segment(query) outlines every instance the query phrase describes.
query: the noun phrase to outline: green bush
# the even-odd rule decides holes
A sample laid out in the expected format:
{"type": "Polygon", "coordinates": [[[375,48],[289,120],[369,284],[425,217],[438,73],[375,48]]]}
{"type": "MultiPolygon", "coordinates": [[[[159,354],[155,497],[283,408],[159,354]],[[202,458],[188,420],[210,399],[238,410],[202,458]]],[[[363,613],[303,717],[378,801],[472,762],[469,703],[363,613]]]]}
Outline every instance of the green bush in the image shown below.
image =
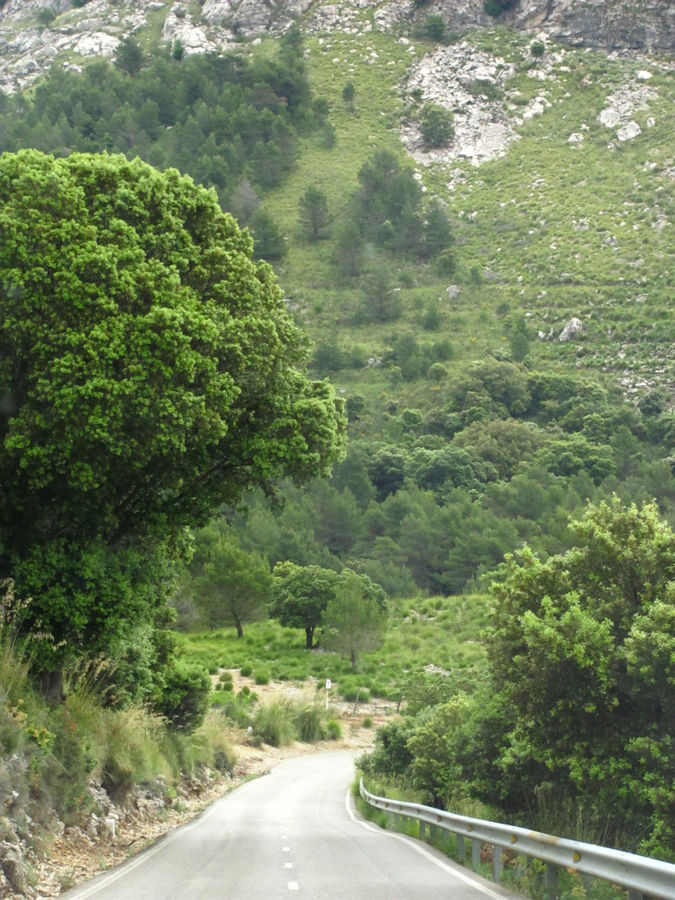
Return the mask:
{"type": "Polygon", "coordinates": [[[368,702],[370,698],[369,692],[366,688],[360,687],[354,687],[348,686],[342,688],[341,692],[344,699],[349,702],[353,701],[364,702],[368,702]]]}
{"type": "Polygon", "coordinates": [[[262,669],[258,669],[253,672],[254,681],[256,685],[264,685],[269,683],[270,679],[270,674],[268,670],[262,669]]]}
{"type": "Polygon", "coordinates": [[[486,14],[494,17],[498,17],[503,12],[514,5],[517,0],[484,0],[483,8],[486,14]]]}
{"type": "Polygon", "coordinates": [[[435,42],[443,42],[445,35],[446,24],[442,16],[436,13],[432,13],[427,18],[424,25],[424,32],[426,37],[435,42]]]}
{"type": "Polygon", "coordinates": [[[249,664],[244,664],[240,669],[240,674],[244,677],[250,677],[253,671],[253,667],[249,664]]]}
{"type": "Polygon", "coordinates": [[[420,122],[420,130],[425,147],[431,149],[447,146],[454,136],[453,116],[447,109],[432,103],[426,103],[422,110],[420,122]]]}
{"type": "Polygon", "coordinates": [[[193,731],[201,725],[207,709],[211,685],[208,673],[202,669],[179,661],[171,668],[165,671],[161,693],[153,702],[154,711],[164,716],[173,728],[186,732],[193,731]]]}
{"type": "Polygon", "coordinates": [[[237,757],[228,740],[226,734],[227,719],[223,711],[210,710],[203,723],[195,733],[192,740],[195,761],[212,767],[221,772],[231,772],[237,761],[237,757]]]}
{"type": "Polygon", "coordinates": [[[327,725],[328,735],[328,739],[333,740],[337,740],[341,738],[342,734],[342,728],[340,722],[335,718],[329,718],[327,725]]]}
{"type": "Polygon", "coordinates": [[[260,737],[263,741],[276,747],[289,745],[295,738],[294,712],[288,700],[278,699],[268,703],[260,705],[253,716],[253,728],[254,734],[260,737]]]}

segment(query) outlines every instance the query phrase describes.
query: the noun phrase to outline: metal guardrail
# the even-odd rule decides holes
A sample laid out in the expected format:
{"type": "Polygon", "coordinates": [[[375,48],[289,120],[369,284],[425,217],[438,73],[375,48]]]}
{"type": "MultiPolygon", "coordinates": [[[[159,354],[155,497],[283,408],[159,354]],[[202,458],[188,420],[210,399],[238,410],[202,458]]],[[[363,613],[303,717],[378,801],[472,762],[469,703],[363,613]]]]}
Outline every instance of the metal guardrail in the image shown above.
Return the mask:
{"type": "MultiPolygon", "coordinates": [[[[436,828],[451,832],[457,836],[459,857],[465,859],[464,838],[472,841],[472,865],[478,867],[481,845],[485,843],[501,848],[507,848],[517,855],[523,855],[539,859],[547,863],[546,882],[552,896],[556,896],[558,867],[572,869],[583,874],[605,880],[629,890],[629,900],[641,900],[646,896],[663,900],[675,900],[675,865],[638,855],[532,831],[522,828],[458,815],[431,807],[374,795],[367,790],[361,778],[359,791],[364,800],[372,806],[388,813],[391,822],[398,817],[412,818],[420,822],[420,837],[424,839],[426,827],[432,839],[436,828]]],[[[493,875],[495,882],[500,883],[503,867],[502,853],[494,853],[493,875]]]]}

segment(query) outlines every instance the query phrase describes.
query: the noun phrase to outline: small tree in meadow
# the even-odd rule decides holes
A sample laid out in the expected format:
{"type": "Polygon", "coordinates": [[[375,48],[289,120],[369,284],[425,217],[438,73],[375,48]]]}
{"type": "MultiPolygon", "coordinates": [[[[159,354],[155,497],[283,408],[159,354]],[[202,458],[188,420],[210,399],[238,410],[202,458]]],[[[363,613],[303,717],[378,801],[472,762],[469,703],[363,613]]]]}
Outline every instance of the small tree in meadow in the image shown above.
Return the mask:
{"type": "Polygon", "coordinates": [[[299,200],[299,214],[298,219],[304,235],[309,241],[315,241],[327,238],[329,234],[330,217],[326,194],[314,185],[310,185],[299,200]]]}
{"type": "Polygon", "coordinates": [[[342,99],[347,105],[351,112],[354,112],[355,106],[355,94],[356,92],[355,87],[352,81],[348,81],[344,86],[342,92],[342,99]]]}
{"type": "Polygon", "coordinates": [[[322,618],[324,643],[327,648],[333,650],[350,659],[352,667],[356,668],[359,658],[363,652],[377,649],[383,642],[387,621],[386,611],[384,607],[385,593],[368,579],[353,572],[345,572],[341,583],[336,589],[334,598],[328,602],[322,618]]]}

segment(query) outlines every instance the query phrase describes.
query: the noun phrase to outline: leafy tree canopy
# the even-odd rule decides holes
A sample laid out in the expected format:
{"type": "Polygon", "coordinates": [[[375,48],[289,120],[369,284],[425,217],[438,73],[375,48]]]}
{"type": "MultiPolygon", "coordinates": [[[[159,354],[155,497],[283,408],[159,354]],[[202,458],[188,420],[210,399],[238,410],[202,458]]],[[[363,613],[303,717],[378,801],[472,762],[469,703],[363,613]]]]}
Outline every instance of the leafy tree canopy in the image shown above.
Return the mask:
{"type": "Polygon", "coordinates": [[[162,174],[137,159],[76,154],[59,161],[34,150],[0,156],[0,572],[15,577],[19,594],[33,597],[29,624],[51,633],[56,646],[87,644],[92,651],[108,642],[127,614],[124,591],[108,589],[105,603],[101,594],[110,553],[116,554],[120,580],[133,586],[134,570],[145,566],[142,544],[161,542],[170,553],[183,526],[203,523],[218,504],[236,501],[242,490],[289,475],[298,481],[327,470],[342,449],[344,420],[327,383],[310,383],[302,370],[306,343],[286,312],[270,267],[251,259],[251,240],[218,205],[216,196],[172,169],[162,174]]]}
{"type": "Polygon", "coordinates": [[[349,570],[345,570],[335,591],[335,595],[328,603],[322,617],[324,641],[327,647],[350,659],[352,667],[356,668],[359,657],[365,651],[377,649],[382,643],[386,627],[387,615],[385,605],[386,596],[383,590],[376,585],[366,576],[359,575],[349,570]]]}
{"type": "Polygon", "coordinates": [[[214,628],[224,625],[233,625],[236,629],[238,637],[243,637],[243,625],[266,617],[267,607],[272,581],[268,563],[260,554],[246,552],[240,545],[237,536],[221,521],[206,526],[197,536],[196,552],[189,566],[193,581],[187,588],[193,593],[195,602],[207,627],[214,628]]]}
{"type": "Polygon", "coordinates": [[[612,810],[616,835],[652,829],[647,848],[668,854],[675,852],[672,816],[675,761],[670,731],[675,714],[675,533],[660,517],[655,504],[625,507],[615,495],[610,501],[589,506],[583,516],[570,525],[580,545],[543,562],[527,549],[507,560],[503,579],[494,585],[495,615],[489,651],[496,683],[500,684],[505,708],[513,707],[516,717],[501,759],[501,767],[519,791],[525,785],[533,794],[539,785],[551,780],[596,809],[612,810]],[[645,765],[650,775],[643,779],[645,765]]]}
{"type": "Polygon", "coordinates": [[[272,617],[278,618],[282,625],[305,629],[307,650],[314,647],[314,632],[320,623],[324,609],[332,598],[339,581],[339,573],[316,565],[300,566],[290,562],[277,563],[273,570],[274,584],[270,613],[272,617]]]}

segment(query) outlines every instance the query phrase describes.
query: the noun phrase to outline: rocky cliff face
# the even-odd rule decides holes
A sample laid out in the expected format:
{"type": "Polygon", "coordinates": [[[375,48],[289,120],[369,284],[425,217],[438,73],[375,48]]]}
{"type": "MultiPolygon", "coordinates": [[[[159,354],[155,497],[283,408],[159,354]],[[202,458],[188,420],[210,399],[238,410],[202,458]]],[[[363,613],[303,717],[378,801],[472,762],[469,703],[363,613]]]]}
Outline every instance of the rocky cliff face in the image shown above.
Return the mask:
{"type": "MultiPolygon", "coordinates": [[[[236,40],[283,32],[295,18],[307,32],[389,30],[406,29],[425,20],[431,11],[442,14],[451,31],[461,33],[470,28],[493,25],[495,21],[483,11],[483,0],[437,0],[420,5],[409,0],[351,0],[335,3],[324,0],[202,0],[199,17],[193,16],[194,4],[159,0],[79,0],[75,6],[73,0],[8,0],[0,10],[0,90],[11,91],[30,85],[53,60],[67,66],[77,65],[77,58],[112,55],[119,39],[163,18],[162,38],[169,43],[178,37],[187,53],[221,50],[236,40]]],[[[630,49],[648,53],[672,53],[675,48],[675,0],[520,0],[497,20],[502,24],[532,32],[545,32],[554,40],[609,50],[630,49]]]]}
{"type": "Polygon", "coordinates": [[[675,47],[675,2],[671,0],[522,0],[505,18],[506,22],[518,28],[529,30],[536,28],[546,31],[552,37],[563,42],[612,50],[623,49],[632,49],[650,53],[671,53],[675,47]]]}

